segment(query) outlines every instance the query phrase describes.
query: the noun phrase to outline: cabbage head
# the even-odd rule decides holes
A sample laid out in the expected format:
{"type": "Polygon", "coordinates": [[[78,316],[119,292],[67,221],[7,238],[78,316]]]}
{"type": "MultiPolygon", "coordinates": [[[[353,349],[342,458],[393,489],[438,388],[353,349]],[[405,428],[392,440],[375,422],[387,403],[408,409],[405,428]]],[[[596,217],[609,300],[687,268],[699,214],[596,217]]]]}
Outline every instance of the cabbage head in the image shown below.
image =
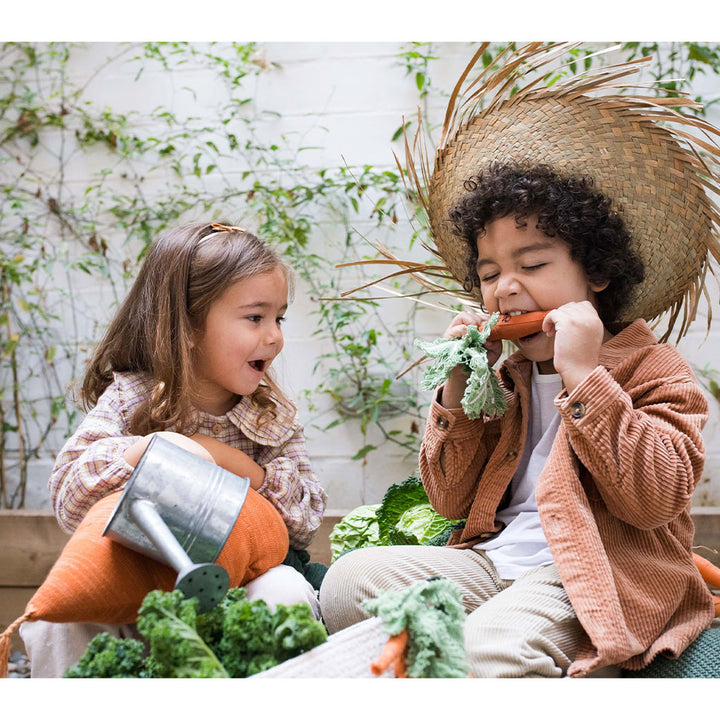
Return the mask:
{"type": "Polygon", "coordinates": [[[404,511],[394,525],[388,529],[388,544],[425,544],[454,527],[455,523],[439,515],[429,503],[423,503],[411,507],[404,511]]]}
{"type": "Polygon", "coordinates": [[[386,492],[381,503],[360,506],[343,517],[334,527],[330,534],[331,563],[347,551],[366,547],[392,545],[427,545],[444,546],[453,530],[462,526],[464,522],[445,518],[436,512],[430,503],[426,492],[419,477],[412,475],[402,482],[391,485],[386,492]]]}
{"type": "Polygon", "coordinates": [[[358,507],[343,517],[334,527],[329,536],[331,549],[331,562],[335,561],[340,555],[350,550],[367,547],[380,545],[379,527],[376,515],[379,504],[372,504],[358,507]]]}
{"type": "Polygon", "coordinates": [[[430,503],[426,492],[419,477],[412,475],[405,480],[388,488],[377,512],[381,545],[414,544],[422,545],[431,544],[444,544],[453,529],[459,526],[459,521],[445,518],[436,512],[430,503]]]}

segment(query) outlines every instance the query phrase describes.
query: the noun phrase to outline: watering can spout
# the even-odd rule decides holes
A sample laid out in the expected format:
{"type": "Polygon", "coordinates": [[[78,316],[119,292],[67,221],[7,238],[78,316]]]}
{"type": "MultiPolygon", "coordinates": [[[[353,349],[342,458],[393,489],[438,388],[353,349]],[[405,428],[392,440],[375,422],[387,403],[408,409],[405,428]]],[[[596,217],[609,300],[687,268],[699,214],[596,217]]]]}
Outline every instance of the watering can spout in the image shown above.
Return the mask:
{"type": "Polygon", "coordinates": [[[229,577],[227,571],[221,566],[214,563],[194,563],[166,525],[153,503],[145,499],[131,501],[129,508],[129,516],[151,541],[168,565],[174,568],[178,574],[175,589],[181,590],[186,597],[197,597],[199,602],[198,613],[205,612],[218,604],[226,594],[229,586],[229,577]]]}

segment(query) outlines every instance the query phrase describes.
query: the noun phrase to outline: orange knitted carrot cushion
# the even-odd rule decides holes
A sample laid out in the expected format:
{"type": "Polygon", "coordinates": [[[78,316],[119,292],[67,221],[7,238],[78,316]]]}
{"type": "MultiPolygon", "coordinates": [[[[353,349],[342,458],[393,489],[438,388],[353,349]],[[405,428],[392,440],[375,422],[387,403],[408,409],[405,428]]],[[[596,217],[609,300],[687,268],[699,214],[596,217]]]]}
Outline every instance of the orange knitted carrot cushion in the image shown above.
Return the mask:
{"type": "MultiPolygon", "coordinates": [[[[90,622],[116,624],[135,622],[139,608],[146,594],[155,589],[172,590],[178,575],[174,569],[103,536],[103,531],[123,491],[118,491],[102,499],[93,506],[68,542],[45,580],[28,603],[24,613],[0,635],[0,677],[6,677],[11,634],[22,622],[40,620],[55,622],[90,622]]],[[[240,514],[216,561],[228,572],[231,587],[241,586],[284,561],[289,547],[287,528],[276,509],[253,489],[249,489],[240,514]]]]}

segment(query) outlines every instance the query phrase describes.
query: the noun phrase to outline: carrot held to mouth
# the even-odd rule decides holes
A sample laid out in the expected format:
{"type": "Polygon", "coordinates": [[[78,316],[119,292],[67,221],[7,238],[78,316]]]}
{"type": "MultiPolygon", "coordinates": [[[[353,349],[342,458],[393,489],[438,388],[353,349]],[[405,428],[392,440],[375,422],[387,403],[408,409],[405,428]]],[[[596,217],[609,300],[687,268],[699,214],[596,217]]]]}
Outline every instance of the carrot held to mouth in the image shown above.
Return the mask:
{"type": "Polygon", "coordinates": [[[517,315],[500,315],[496,323],[492,328],[487,339],[492,341],[499,340],[515,340],[541,331],[544,319],[550,311],[535,311],[517,315]]]}

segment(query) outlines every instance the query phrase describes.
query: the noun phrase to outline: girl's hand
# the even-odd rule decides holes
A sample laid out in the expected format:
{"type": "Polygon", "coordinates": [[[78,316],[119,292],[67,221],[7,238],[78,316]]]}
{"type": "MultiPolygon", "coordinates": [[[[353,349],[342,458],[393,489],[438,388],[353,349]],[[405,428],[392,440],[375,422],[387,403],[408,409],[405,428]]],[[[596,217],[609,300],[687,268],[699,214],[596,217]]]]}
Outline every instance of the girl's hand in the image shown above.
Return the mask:
{"type": "Polygon", "coordinates": [[[164,439],[177,445],[197,455],[210,462],[215,462],[210,452],[200,444],[192,439],[175,432],[165,431],[161,431],[143,437],[125,450],[124,455],[125,460],[133,467],[135,467],[149,444],[154,434],[160,435],[164,439]]]}
{"type": "MultiPolygon", "coordinates": [[[[461,400],[464,394],[469,376],[462,366],[456,366],[451,373],[443,388],[442,405],[449,408],[461,407],[461,400]]],[[[469,326],[481,327],[488,321],[489,316],[469,311],[462,311],[453,319],[443,335],[444,338],[463,338],[469,326]]],[[[488,341],[485,346],[487,354],[488,363],[491,368],[497,361],[502,353],[502,341],[488,341]]]]}
{"type": "Polygon", "coordinates": [[[214,462],[221,467],[241,477],[247,477],[250,481],[250,486],[257,491],[264,483],[266,474],[264,468],[256,463],[251,457],[244,452],[207,435],[197,433],[187,439],[200,446],[209,453],[214,462]]]}
{"type": "Polygon", "coordinates": [[[594,306],[588,301],[568,303],[551,311],[544,320],[542,330],[550,337],[554,337],[554,367],[561,376],[566,390],[568,394],[598,366],[601,347],[605,339],[605,328],[594,306]]]}

